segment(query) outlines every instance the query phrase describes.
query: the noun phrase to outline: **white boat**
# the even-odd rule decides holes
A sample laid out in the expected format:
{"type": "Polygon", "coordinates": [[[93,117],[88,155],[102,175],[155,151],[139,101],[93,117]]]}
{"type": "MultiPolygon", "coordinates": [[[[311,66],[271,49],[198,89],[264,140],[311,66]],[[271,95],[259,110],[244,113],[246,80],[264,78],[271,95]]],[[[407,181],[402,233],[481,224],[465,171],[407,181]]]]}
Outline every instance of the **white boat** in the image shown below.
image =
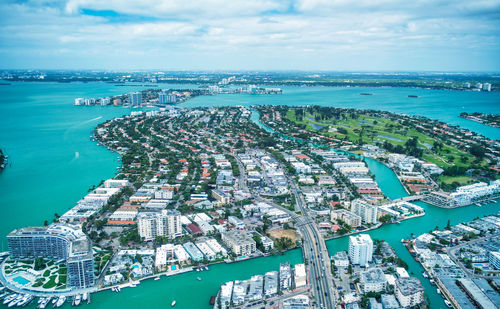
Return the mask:
{"type": "Polygon", "coordinates": [[[445,305],[449,308],[453,308],[452,304],[447,300],[444,300],[445,305]]]}
{"type": "Polygon", "coordinates": [[[5,298],[3,302],[3,304],[6,304],[13,300],[17,297],[17,294],[12,294],[6,297],[5,298]]]}
{"type": "Polygon", "coordinates": [[[171,303],[171,307],[174,307],[176,305],[176,301],[175,300],[171,303]]]}
{"type": "Polygon", "coordinates": [[[199,277],[197,277],[197,280],[199,281],[203,280],[199,277]]]}
{"type": "Polygon", "coordinates": [[[155,281],[160,279],[160,276],[158,276],[154,278],[155,281]]]}
{"type": "Polygon", "coordinates": [[[78,306],[81,302],[81,296],[79,293],[77,296],[76,294],[75,301],[75,306],[78,306]]]}
{"type": "Polygon", "coordinates": [[[63,305],[66,300],[66,297],[64,296],[60,296],[62,297],[59,297],[58,301],[57,299],[56,307],[59,307],[63,305]]]}
{"type": "Polygon", "coordinates": [[[84,293],[83,296],[83,301],[87,301],[89,295],[87,294],[89,293],[84,293]]]}
{"type": "Polygon", "coordinates": [[[209,269],[207,266],[203,267],[206,268],[204,269],[208,271],[209,269]]]}
{"type": "Polygon", "coordinates": [[[199,272],[201,270],[198,268],[196,268],[196,271],[199,272]]]}
{"type": "Polygon", "coordinates": [[[56,296],[52,301],[51,303],[55,305],[58,299],[56,296]]]}
{"type": "Polygon", "coordinates": [[[435,281],[432,279],[430,279],[430,283],[431,285],[435,285],[435,281]]]}
{"type": "Polygon", "coordinates": [[[435,290],[437,291],[436,292],[439,294],[441,294],[441,292],[439,288],[435,290]]]}

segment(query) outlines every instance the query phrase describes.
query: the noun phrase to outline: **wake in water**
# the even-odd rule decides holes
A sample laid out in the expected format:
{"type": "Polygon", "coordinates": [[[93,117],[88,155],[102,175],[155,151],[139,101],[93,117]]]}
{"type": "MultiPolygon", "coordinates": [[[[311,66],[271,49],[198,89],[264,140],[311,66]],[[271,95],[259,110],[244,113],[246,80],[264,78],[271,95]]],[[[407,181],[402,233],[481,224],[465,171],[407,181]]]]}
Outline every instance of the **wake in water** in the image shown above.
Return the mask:
{"type": "Polygon", "coordinates": [[[67,140],[69,132],[81,126],[89,123],[100,119],[104,117],[101,116],[87,120],[84,121],[76,124],[70,127],[64,132],[63,136],[64,140],[67,140]]]}

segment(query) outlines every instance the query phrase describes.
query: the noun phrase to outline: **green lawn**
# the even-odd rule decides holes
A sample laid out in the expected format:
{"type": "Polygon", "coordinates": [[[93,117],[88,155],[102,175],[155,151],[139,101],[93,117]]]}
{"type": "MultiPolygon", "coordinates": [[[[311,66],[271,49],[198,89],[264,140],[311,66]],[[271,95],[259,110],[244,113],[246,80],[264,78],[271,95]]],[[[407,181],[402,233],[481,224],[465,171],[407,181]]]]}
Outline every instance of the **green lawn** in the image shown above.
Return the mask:
{"type": "MultiPolygon", "coordinates": [[[[399,145],[404,146],[406,142],[413,137],[418,137],[419,146],[424,149],[423,159],[444,168],[452,166],[469,166],[476,159],[471,154],[462,151],[451,145],[444,145],[438,153],[428,147],[433,145],[436,140],[431,136],[422,133],[412,128],[409,129],[394,121],[381,117],[374,117],[366,115],[361,115],[357,118],[352,118],[347,114],[347,119],[343,120],[332,119],[322,122],[315,121],[315,115],[308,113],[305,114],[301,121],[297,121],[294,109],[289,109],[286,114],[286,118],[295,123],[305,125],[307,130],[318,132],[326,136],[341,139],[347,138],[350,142],[359,142],[361,129],[363,128],[363,142],[374,145],[378,142],[388,142],[394,145],[399,145]],[[337,132],[328,132],[327,127],[342,128],[348,132],[344,134],[337,132]],[[324,126],[323,130],[314,129],[313,124],[324,126]],[[462,161],[461,157],[465,157],[466,161],[462,161]]],[[[486,164],[483,160],[482,164],[486,164]]]]}
{"type": "Polygon", "coordinates": [[[460,185],[467,185],[467,184],[475,182],[473,178],[466,176],[440,176],[439,178],[440,182],[448,184],[453,184],[451,183],[456,182],[460,183],[460,185]]]}

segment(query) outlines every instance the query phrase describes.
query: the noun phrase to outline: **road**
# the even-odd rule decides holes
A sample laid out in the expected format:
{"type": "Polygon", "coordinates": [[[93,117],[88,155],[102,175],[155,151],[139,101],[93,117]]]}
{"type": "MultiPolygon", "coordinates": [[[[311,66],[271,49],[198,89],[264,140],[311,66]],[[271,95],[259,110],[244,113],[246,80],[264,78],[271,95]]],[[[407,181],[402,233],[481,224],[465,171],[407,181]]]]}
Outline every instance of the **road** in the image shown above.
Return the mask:
{"type": "Polygon", "coordinates": [[[249,190],[247,184],[246,172],[243,165],[237,156],[235,156],[240,172],[238,183],[240,189],[250,192],[255,200],[269,204],[289,214],[294,222],[295,226],[303,237],[303,251],[304,259],[308,261],[308,277],[315,300],[319,308],[335,308],[337,296],[335,287],[334,287],[329,254],[324,240],[321,236],[314,221],[310,216],[305,204],[303,197],[299,192],[297,185],[292,177],[287,176],[288,181],[297,204],[302,214],[302,216],[279,205],[270,200],[263,198],[249,190]]]}

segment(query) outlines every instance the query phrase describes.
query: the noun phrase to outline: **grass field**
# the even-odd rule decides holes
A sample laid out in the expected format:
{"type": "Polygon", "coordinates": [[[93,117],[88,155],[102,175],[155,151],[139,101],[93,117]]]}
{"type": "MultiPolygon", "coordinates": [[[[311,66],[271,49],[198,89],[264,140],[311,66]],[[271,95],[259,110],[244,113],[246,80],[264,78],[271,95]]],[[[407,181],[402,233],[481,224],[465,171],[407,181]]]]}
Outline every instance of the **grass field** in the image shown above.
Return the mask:
{"type": "Polygon", "coordinates": [[[376,117],[360,114],[357,118],[352,118],[349,113],[345,113],[345,119],[340,120],[332,119],[325,121],[315,121],[315,115],[309,113],[305,113],[304,117],[298,122],[294,109],[288,109],[286,116],[287,119],[297,124],[305,125],[307,130],[318,132],[326,136],[358,143],[361,137],[363,143],[374,144],[386,141],[393,145],[399,145],[404,146],[407,141],[414,136],[418,138],[418,147],[424,149],[423,159],[444,168],[452,166],[464,166],[468,167],[476,159],[470,154],[460,150],[455,147],[444,144],[442,148],[438,151],[432,148],[436,140],[431,136],[422,133],[413,128],[408,128],[393,120],[382,117],[376,117]],[[331,128],[345,130],[345,134],[336,131],[331,128]],[[318,126],[324,126],[320,129],[318,126]]]}

